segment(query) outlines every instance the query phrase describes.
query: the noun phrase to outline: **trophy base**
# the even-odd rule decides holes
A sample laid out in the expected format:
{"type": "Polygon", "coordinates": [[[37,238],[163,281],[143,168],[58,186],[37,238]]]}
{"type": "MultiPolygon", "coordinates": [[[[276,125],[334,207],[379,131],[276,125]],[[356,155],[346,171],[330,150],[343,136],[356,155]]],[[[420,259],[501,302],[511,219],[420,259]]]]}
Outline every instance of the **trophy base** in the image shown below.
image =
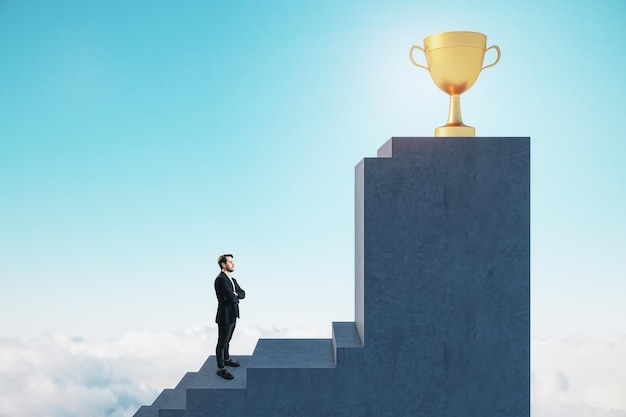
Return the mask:
{"type": "Polygon", "coordinates": [[[475,128],[473,127],[462,125],[464,126],[449,126],[445,125],[447,126],[442,126],[435,129],[435,137],[475,137],[475,128]]]}

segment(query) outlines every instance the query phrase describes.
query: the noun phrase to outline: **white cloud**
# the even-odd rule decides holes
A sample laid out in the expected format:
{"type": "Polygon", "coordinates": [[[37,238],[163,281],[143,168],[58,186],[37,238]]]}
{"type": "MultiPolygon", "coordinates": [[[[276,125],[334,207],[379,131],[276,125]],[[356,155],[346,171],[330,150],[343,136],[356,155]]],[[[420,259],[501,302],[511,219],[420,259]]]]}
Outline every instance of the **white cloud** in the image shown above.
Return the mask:
{"type": "MultiPolygon", "coordinates": [[[[217,330],[212,327],[200,327],[182,331],[158,333],[132,333],[115,340],[85,340],[50,334],[39,338],[0,338],[0,417],[130,417],[142,405],[152,403],[163,388],[173,388],[187,371],[197,371],[209,355],[213,354],[217,330]]],[[[626,335],[581,335],[576,337],[534,339],[532,343],[532,417],[626,417],[626,335]]],[[[234,354],[251,354],[258,339],[268,337],[330,337],[330,327],[292,329],[256,328],[243,325],[237,329],[232,349],[234,354]]]]}
{"type": "Polygon", "coordinates": [[[532,400],[532,417],[626,417],[626,335],[580,335],[562,338],[537,338],[532,341],[532,374],[531,378],[532,400]]]}
{"type": "MultiPolygon", "coordinates": [[[[209,355],[213,354],[217,337],[217,329],[213,327],[198,328],[166,333],[132,333],[115,340],[86,340],[55,335],[48,335],[37,338],[0,338],[0,417],[131,417],[141,405],[150,405],[164,388],[173,388],[187,371],[197,371],[209,355]]],[[[259,337],[330,337],[329,329],[295,329],[253,328],[241,326],[236,331],[231,350],[232,354],[251,354],[259,337]]]]}

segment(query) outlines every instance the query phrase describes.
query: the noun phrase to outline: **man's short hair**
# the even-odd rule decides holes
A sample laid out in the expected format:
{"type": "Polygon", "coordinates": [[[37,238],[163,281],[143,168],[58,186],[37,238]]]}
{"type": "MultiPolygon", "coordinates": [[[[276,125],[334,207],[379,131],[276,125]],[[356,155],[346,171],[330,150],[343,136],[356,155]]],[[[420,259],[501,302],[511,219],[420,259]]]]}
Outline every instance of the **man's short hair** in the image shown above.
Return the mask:
{"type": "Polygon", "coordinates": [[[225,254],[218,257],[217,262],[220,269],[221,271],[222,267],[223,269],[222,264],[226,263],[226,258],[229,257],[233,258],[233,255],[231,254],[225,254]]]}

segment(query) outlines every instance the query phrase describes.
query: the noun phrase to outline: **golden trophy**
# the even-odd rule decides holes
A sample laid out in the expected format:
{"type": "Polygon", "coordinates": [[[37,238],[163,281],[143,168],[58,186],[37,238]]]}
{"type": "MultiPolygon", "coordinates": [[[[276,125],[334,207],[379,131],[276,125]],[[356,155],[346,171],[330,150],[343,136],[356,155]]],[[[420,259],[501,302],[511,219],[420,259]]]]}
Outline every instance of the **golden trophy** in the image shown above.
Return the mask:
{"type": "Polygon", "coordinates": [[[480,33],[472,32],[445,32],[425,37],[423,48],[414,44],[410,50],[410,59],[413,65],[428,70],[434,82],[439,89],[450,95],[450,103],[448,119],[446,124],[435,129],[435,136],[446,137],[475,137],[475,128],[463,124],[460,107],[460,95],[472,87],[482,70],[494,66],[499,62],[501,54],[499,46],[494,45],[486,49],[486,36],[480,33]],[[496,49],[498,58],[491,65],[483,66],[484,54],[491,49],[496,49]],[[414,49],[420,49],[425,55],[427,66],[417,63],[413,58],[414,49]]]}

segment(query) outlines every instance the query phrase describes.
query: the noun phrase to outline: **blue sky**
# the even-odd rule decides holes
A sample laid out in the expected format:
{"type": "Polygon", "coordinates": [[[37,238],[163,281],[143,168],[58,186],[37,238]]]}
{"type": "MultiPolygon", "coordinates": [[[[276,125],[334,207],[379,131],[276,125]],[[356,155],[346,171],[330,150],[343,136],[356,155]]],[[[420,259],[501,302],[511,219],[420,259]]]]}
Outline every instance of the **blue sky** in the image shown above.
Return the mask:
{"type": "Polygon", "coordinates": [[[531,136],[533,151],[533,329],[543,332],[601,329],[625,331],[622,296],[626,291],[626,269],[619,255],[626,251],[624,142],[621,103],[626,87],[623,79],[626,3],[616,0],[592,2],[331,2],[233,2],[228,5],[211,2],[25,2],[5,1],[0,4],[0,166],[1,195],[0,330],[9,335],[46,333],[117,335],[129,330],[171,328],[208,321],[213,309],[210,289],[217,253],[234,252],[240,279],[251,295],[248,309],[259,322],[279,326],[352,319],[353,229],[353,167],[363,157],[371,156],[390,136],[430,136],[447,116],[447,97],[434,86],[427,73],[408,62],[408,49],[430,34],[448,30],[476,30],[503,49],[501,63],[483,72],[474,87],[461,98],[464,120],[484,136],[531,136]],[[275,307],[277,300],[297,308],[285,323],[275,307]]]}
{"type": "Polygon", "coordinates": [[[94,338],[118,338],[130,332],[168,331],[213,323],[215,305],[211,282],[217,272],[216,255],[234,252],[239,280],[249,296],[242,308],[242,327],[325,329],[330,336],[330,321],[353,320],[353,167],[393,136],[429,136],[447,118],[448,100],[424,71],[409,64],[408,50],[431,34],[452,30],[478,31],[503,50],[499,65],[486,70],[461,100],[464,122],[477,128],[477,136],[531,136],[532,149],[532,323],[534,337],[600,332],[625,333],[626,254],[626,181],[624,128],[626,4],[623,0],[573,1],[384,1],[150,2],[18,1],[0,1],[0,300],[0,338],[56,334],[94,338]]]}

